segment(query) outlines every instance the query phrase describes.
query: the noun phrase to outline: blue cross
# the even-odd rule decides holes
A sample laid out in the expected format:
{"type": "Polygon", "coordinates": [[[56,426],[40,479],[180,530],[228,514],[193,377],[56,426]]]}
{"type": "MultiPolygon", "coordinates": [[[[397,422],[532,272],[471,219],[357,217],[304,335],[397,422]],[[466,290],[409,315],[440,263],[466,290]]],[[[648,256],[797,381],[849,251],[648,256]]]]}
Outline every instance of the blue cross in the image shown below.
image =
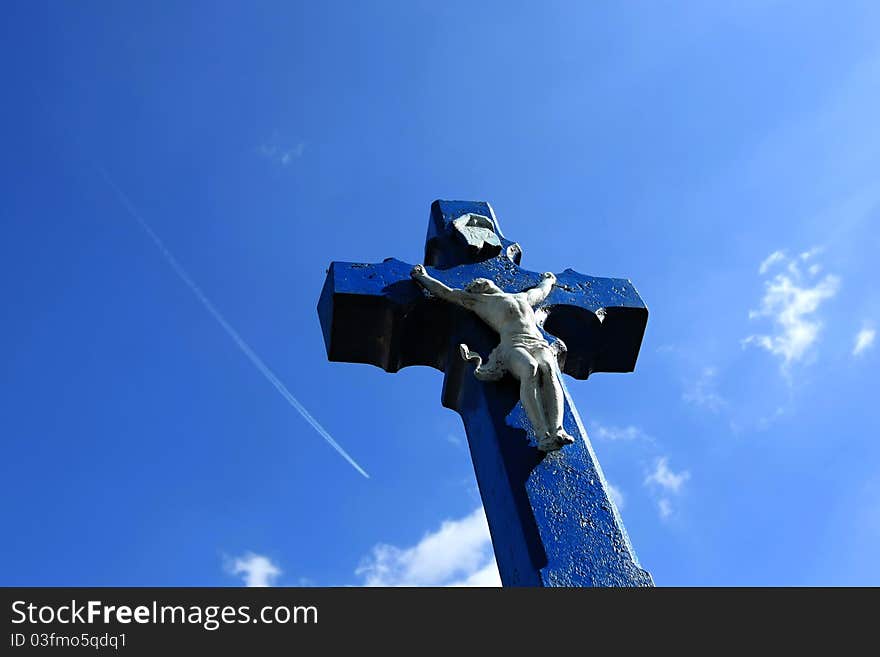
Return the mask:
{"type": "MultiPolygon", "coordinates": [[[[376,264],[332,262],[317,306],[329,360],[373,364],[391,373],[410,365],[428,365],[445,373],[442,395],[443,405],[458,412],[463,420],[502,582],[506,586],[653,586],[651,575],[640,567],[571,397],[565,389],[564,429],[575,438],[575,443],[545,454],[534,447],[534,434],[519,399],[519,387],[509,376],[497,383],[478,381],[458,351],[461,342],[485,356],[498,344],[498,335],[471,312],[432,297],[409,277],[413,265],[391,258],[376,264]]],[[[566,268],[540,309],[547,341],[561,339],[568,348],[561,370],[577,379],[586,379],[592,372],[628,372],[634,369],[647,321],[647,309],[630,280],[586,276],[566,268]]],[[[431,207],[424,262],[431,276],[456,289],[479,277],[491,279],[505,292],[518,292],[539,284],[542,275],[520,268],[521,247],[502,235],[492,208],[486,202],[435,201],[431,207]],[[491,240],[470,239],[460,226],[468,214],[477,217],[494,235],[491,240]]]]}

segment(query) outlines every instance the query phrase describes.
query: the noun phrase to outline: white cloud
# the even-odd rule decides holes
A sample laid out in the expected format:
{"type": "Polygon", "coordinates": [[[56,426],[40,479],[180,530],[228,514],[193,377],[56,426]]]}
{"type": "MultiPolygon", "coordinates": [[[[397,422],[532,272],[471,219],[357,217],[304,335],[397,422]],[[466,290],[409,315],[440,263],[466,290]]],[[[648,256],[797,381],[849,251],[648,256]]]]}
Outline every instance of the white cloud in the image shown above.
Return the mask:
{"type": "Polygon", "coordinates": [[[274,582],[282,573],[281,569],[267,557],[250,552],[235,558],[226,567],[231,574],[241,576],[246,586],[251,587],[263,587],[272,586],[274,582]]]}
{"type": "Polygon", "coordinates": [[[609,482],[605,482],[607,483],[608,491],[614,503],[618,510],[622,510],[625,505],[625,499],[623,494],[620,489],[609,482]]]}
{"type": "Polygon", "coordinates": [[[658,496],[657,502],[659,517],[664,520],[673,515],[673,507],[670,495],[680,494],[686,481],[690,478],[690,472],[686,470],[676,473],[669,468],[668,457],[657,458],[653,472],[649,473],[644,480],[644,485],[652,489],[658,496]]]}
{"type": "Polygon", "coordinates": [[[594,422],[594,435],[601,440],[614,441],[631,441],[641,439],[652,441],[652,438],[645,433],[642,429],[634,425],[630,425],[623,427],[602,425],[594,422]]]}
{"type": "Polygon", "coordinates": [[[494,557],[480,569],[470,574],[465,578],[454,581],[445,585],[451,587],[501,587],[502,583],[494,557]]]}
{"type": "Polygon", "coordinates": [[[784,261],[786,257],[784,252],[777,250],[770,254],[760,265],[759,270],[759,274],[764,275],[770,267],[779,262],[784,261]]]}
{"type": "Polygon", "coordinates": [[[758,430],[766,430],[777,420],[785,415],[786,411],[785,407],[779,405],[772,413],[764,415],[758,418],[755,425],[758,430]]]}
{"type": "Polygon", "coordinates": [[[258,151],[265,158],[282,166],[286,166],[296,159],[302,157],[305,149],[305,143],[299,142],[293,145],[286,145],[282,143],[278,135],[274,134],[271,139],[260,145],[258,151]]]}
{"type": "Polygon", "coordinates": [[[671,470],[668,465],[668,457],[661,457],[656,462],[654,471],[646,477],[644,483],[647,485],[655,485],[666,491],[674,493],[679,493],[683,485],[690,477],[690,473],[686,470],[676,473],[671,470]]]}
{"type": "Polygon", "coordinates": [[[782,360],[783,371],[787,369],[789,365],[809,355],[811,347],[817,342],[822,325],[821,321],[816,315],[822,303],[836,295],[840,286],[840,277],[830,274],[816,281],[819,270],[815,264],[810,267],[808,277],[803,274],[798,263],[812,259],[822,251],[819,247],[800,254],[799,258],[789,258],[779,251],[773,253],[763,262],[759,271],[766,274],[768,263],[787,262],[786,269],[765,282],[765,292],[759,309],[750,311],[749,319],[768,317],[773,321],[775,331],[771,334],[756,334],[743,339],[743,345],[754,344],[765,349],[782,360]]]}
{"type": "Polygon", "coordinates": [[[372,550],[371,554],[364,558],[355,572],[366,586],[500,586],[501,582],[495,562],[484,510],[480,507],[462,519],[444,521],[438,530],[427,534],[414,546],[402,548],[387,544],[377,544],[372,550]]]}
{"type": "Polygon", "coordinates": [[[817,246],[812,248],[807,251],[803,252],[799,255],[800,259],[805,262],[815,257],[823,252],[824,248],[820,246],[817,246]]]}
{"type": "Polygon", "coordinates": [[[717,370],[713,367],[705,367],[698,378],[683,392],[682,399],[688,403],[705,408],[714,413],[718,413],[727,405],[727,401],[716,391],[717,370]]]}
{"type": "Polygon", "coordinates": [[[873,327],[865,326],[857,333],[852,352],[852,356],[859,356],[864,352],[873,346],[876,335],[876,331],[873,327]]]}

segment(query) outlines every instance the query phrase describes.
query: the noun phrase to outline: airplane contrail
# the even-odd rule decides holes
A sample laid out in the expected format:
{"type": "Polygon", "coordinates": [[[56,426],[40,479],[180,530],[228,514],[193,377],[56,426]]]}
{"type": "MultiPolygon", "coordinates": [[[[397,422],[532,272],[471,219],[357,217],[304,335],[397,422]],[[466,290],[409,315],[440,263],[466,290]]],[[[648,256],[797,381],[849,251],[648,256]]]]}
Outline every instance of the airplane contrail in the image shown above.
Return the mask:
{"type": "Polygon", "coordinates": [[[124,207],[151,239],[169,265],[209,313],[219,324],[254,366],[279,393],[315,430],[332,447],[354,468],[366,478],[370,478],[368,473],[343,449],[323,427],[294,396],[257,354],[229,323],[179,263],[160,238],[143,218],[122,190],[118,187],[105,169],[99,166],[101,173],[124,207]]]}

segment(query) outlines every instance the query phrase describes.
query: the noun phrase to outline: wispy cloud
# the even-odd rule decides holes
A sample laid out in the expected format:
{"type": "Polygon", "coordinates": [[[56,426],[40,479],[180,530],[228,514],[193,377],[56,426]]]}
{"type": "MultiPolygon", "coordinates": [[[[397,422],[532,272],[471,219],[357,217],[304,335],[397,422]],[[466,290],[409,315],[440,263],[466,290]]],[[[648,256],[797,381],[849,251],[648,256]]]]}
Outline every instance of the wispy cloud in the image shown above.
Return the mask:
{"type": "Polygon", "coordinates": [[[260,145],[258,151],[263,157],[275,163],[285,167],[295,160],[301,158],[305,150],[305,142],[298,142],[292,145],[283,143],[278,134],[274,134],[271,138],[260,145]]]}
{"type": "Polygon", "coordinates": [[[786,414],[786,407],[782,406],[778,406],[770,413],[759,416],[754,426],[759,430],[763,431],[768,429],[772,424],[781,418],[786,414]]]}
{"type": "Polygon", "coordinates": [[[329,433],[292,394],[281,381],[231,325],[190,276],[151,227],[136,209],[127,196],[114,182],[107,171],[102,168],[100,170],[109,186],[113,189],[117,197],[129,214],[140,226],[154,244],[170,267],[251,363],[276,390],[329,445],[365,478],[370,478],[367,473],[335,440],[329,433]]]}
{"type": "Polygon", "coordinates": [[[690,477],[689,471],[685,470],[678,473],[673,472],[669,467],[668,462],[668,457],[663,456],[657,459],[654,470],[645,477],[645,485],[656,485],[661,489],[673,493],[679,493],[685,483],[690,477]]]}
{"type": "Polygon", "coordinates": [[[669,468],[668,457],[657,458],[653,471],[649,472],[644,480],[644,485],[650,488],[657,496],[658,513],[661,519],[668,519],[673,513],[673,508],[671,496],[681,494],[685,483],[690,479],[690,472],[686,470],[675,472],[669,468]]]}
{"type": "Polygon", "coordinates": [[[631,441],[640,440],[653,441],[652,437],[647,434],[640,428],[634,425],[621,426],[605,425],[594,423],[593,428],[592,435],[601,440],[610,441],[631,441]]]}
{"type": "Polygon", "coordinates": [[[492,550],[491,540],[484,511],[481,506],[463,518],[444,521],[439,529],[427,534],[415,545],[403,548],[387,544],[377,544],[369,555],[362,560],[355,573],[365,586],[501,586],[500,579],[492,550]]]}
{"type": "Polygon", "coordinates": [[[228,561],[226,568],[230,574],[241,576],[246,587],[265,587],[272,586],[277,578],[282,574],[282,570],[273,562],[268,557],[251,552],[247,552],[243,555],[232,559],[228,561]]]}
{"type": "Polygon", "coordinates": [[[743,345],[755,344],[781,359],[783,371],[787,371],[790,365],[807,357],[819,338],[822,322],[817,313],[822,303],[836,295],[840,286],[840,277],[830,274],[818,279],[820,271],[816,263],[810,265],[805,275],[801,266],[812,260],[821,252],[821,248],[815,248],[791,258],[781,251],[776,251],[766,258],[759,268],[759,272],[763,275],[783,264],[784,269],[765,282],[765,290],[759,309],[748,312],[750,319],[770,318],[773,323],[774,331],[768,334],[755,334],[743,339],[743,345]]]}
{"type": "Polygon", "coordinates": [[[692,381],[686,388],[682,394],[682,399],[687,403],[704,408],[714,413],[718,413],[727,406],[727,401],[716,391],[717,383],[717,370],[713,367],[705,367],[697,378],[692,381]]]}
{"type": "Polygon", "coordinates": [[[865,325],[856,335],[852,351],[852,355],[858,357],[873,346],[876,335],[876,330],[871,326],[865,325]]]}
{"type": "Polygon", "coordinates": [[[667,498],[662,498],[657,501],[658,508],[658,512],[662,520],[671,516],[673,512],[671,501],[667,498]]]}
{"type": "Polygon", "coordinates": [[[759,270],[759,274],[763,275],[775,264],[784,261],[786,257],[783,251],[777,250],[770,254],[760,265],[759,270]]]}

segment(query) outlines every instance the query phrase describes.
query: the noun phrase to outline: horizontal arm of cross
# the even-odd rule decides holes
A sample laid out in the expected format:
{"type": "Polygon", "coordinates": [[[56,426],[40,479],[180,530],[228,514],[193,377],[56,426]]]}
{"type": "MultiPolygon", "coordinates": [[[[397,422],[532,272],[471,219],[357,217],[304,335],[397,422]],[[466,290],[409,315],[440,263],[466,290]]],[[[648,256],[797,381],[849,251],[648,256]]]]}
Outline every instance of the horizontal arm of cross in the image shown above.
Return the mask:
{"type": "Polygon", "coordinates": [[[329,360],[334,361],[373,364],[391,373],[411,365],[424,365],[443,370],[451,315],[445,302],[427,295],[410,276],[412,265],[395,259],[388,259],[382,263],[368,264],[337,262],[331,263],[318,306],[318,311],[329,360]]]}
{"type": "MultiPolygon", "coordinates": [[[[396,259],[388,259],[382,263],[370,264],[335,262],[330,265],[318,309],[329,360],[373,364],[391,373],[411,365],[425,365],[444,370],[453,315],[447,303],[427,295],[410,277],[411,265],[396,259]]],[[[568,269],[557,275],[557,282],[541,306],[547,315],[542,328],[548,333],[563,340],[568,350],[563,371],[576,378],[584,379],[594,372],[628,372],[634,369],[647,321],[647,308],[631,282],[626,279],[590,277],[568,269]]],[[[492,277],[505,291],[514,292],[532,288],[542,281],[541,275],[523,269],[503,257],[488,262],[432,272],[451,287],[461,288],[476,276],[492,277]]]]}
{"type": "Polygon", "coordinates": [[[558,274],[556,284],[542,306],[548,314],[542,328],[549,333],[563,340],[568,348],[564,371],[575,378],[586,379],[592,372],[630,372],[634,369],[647,323],[648,310],[632,283],[627,279],[594,277],[581,274],[570,269],[558,274]]]}

